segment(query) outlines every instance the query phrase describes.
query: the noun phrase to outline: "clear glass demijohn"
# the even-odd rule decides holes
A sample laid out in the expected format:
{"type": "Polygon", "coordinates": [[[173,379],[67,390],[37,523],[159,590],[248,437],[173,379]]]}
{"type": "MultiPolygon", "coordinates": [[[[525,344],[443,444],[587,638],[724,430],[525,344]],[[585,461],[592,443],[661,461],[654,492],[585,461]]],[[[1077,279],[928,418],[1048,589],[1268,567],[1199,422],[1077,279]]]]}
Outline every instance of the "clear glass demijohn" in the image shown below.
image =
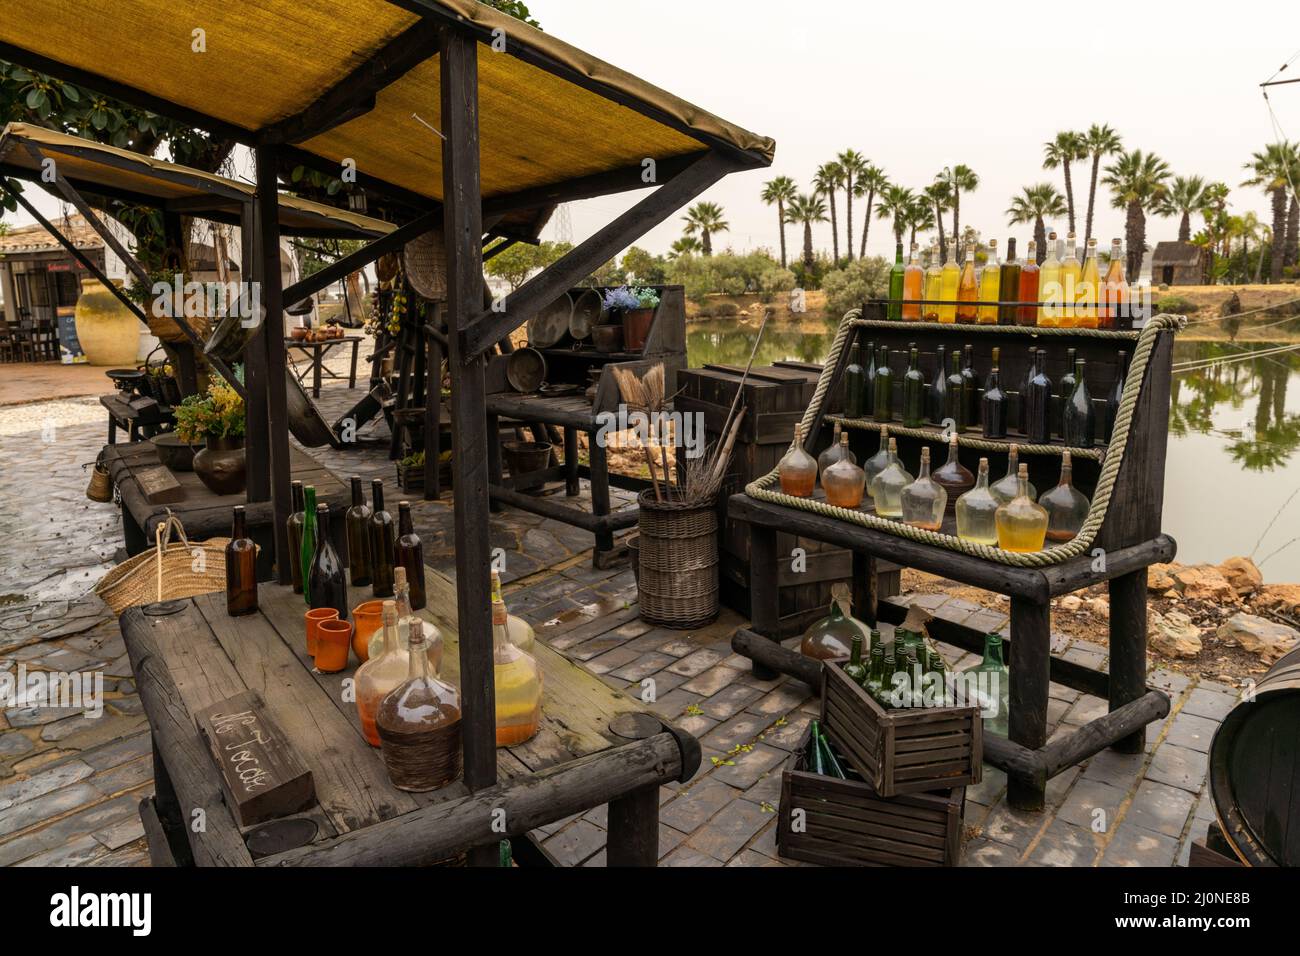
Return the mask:
{"type": "Polygon", "coordinates": [[[889,464],[876,477],[872,486],[872,494],[876,514],[883,517],[898,518],[903,517],[902,504],[902,491],[915,480],[898,459],[896,438],[889,438],[889,464]]]}
{"type": "Polygon", "coordinates": [[[955,511],[958,537],[971,542],[995,547],[998,542],[996,520],[996,513],[1000,505],[989,489],[989,467],[987,458],[981,458],[974,488],[962,495],[957,501],[955,511]]]}
{"type": "Polygon", "coordinates": [[[1091,505],[1091,501],[1072,484],[1072,462],[1070,450],[1063,452],[1060,481],[1057,486],[1043,493],[1037,503],[1047,511],[1048,521],[1046,536],[1047,541],[1056,544],[1067,542],[1077,535],[1088,515],[1091,505]]]}
{"type": "Polygon", "coordinates": [[[937,532],[941,526],[948,496],[944,488],[932,479],[930,472],[930,447],[922,447],[919,474],[917,479],[904,488],[901,494],[902,519],[907,524],[937,532]]]}

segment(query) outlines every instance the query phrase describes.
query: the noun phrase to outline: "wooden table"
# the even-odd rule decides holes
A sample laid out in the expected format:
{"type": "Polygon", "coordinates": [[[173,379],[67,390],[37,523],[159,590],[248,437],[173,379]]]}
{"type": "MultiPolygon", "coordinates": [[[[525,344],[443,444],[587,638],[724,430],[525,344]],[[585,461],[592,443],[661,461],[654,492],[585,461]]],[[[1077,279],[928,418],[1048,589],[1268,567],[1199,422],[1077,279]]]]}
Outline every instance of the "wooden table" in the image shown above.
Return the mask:
{"type": "Polygon", "coordinates": [[[284,340],[286,349],[295,349],[309,354],[311,359],[309,369],[299,373],[295,364],[294,370],[300,382],[304,381],[309,370],[312,377],[312,396],[319,400],[322,381],[322,375],[337,379],[342,377],[323,367],[323,358],[336,345],[351,343],[351,354],[348,380],[349,388],[355,388],[358,359],[358,349],[363,336],[357,335],[345,335],[341,337],[319,341],[297,340],[286,336],[284,340]]]}
{"type": "MultiPolygon", "coordinates": [[[[154,546],[155,528],[166,520],[168,511],[180,518],[188,537],[194,540],[229,536],[231,532],[232,510],[235,505],[245,505],[249,536],[260,546],[258,579],[269,580],[272,574],[272,502],[247,502],[244,494],[218,495],[209,490],[193,472],[172,472],[184,492],[181,500],[169,503],[152,503],[143,493],[137,475],[141,470],[159,465],[155,447],[148,440],[126,444],[110,444],[104,448],[105,464],[119,493],[126,551],[131,556],[154,546]]],[[[347,560],[343,515],[350,503],[350,489],[316,460],[294,446],[289,447],[291,478],[316,487],[317,502],[330,505],[332,535],[343,561],[347,560]]]]}
{"type": "Polygon", "coordinates": [[[120,391],[99,396],[99,401],[108,413],[108,444],[116,444],[118,428],[127,430],[130,442],[137,442],[141,436],[148,438],[172,426],[174,419],[172,407],[158,403],[155,399],[139,396],[130,399],[120,391]]]}
{"type": "MultiPolygon", "coordinates": [[[[543,856],[522,837],[536,827],[609,802],[608,863],[654,865],[657,859],[659,785],[691,777],[700,763],[699,744],[687,733],[661,725],[634,701],[539,642],[535,653],[544,673],[543,726],[529,742],[497,752],[499,783],[472,796],[460,781],[428,794],[406,793],[391,786],[379,752],[363,738],[355,704],[347,697],[356,666],[335,674],[316,674],[305,651],[302,596],[269,582],[259,588],[259,613],[234,619],[226,615],[223,592],[127,610],[119,621],[154,739],[156,797],[143,801],[141,811],[155,862],[209,865],[428,865],[511,836],[521,863],[543,856]],[[317,804],[302,812],[251,828],[240,828],[223,801],[217,768],[193,721],[197,711],[247,690],[258,693],[267,714],[314,776],[317,804]],[[206,818],[202,832],[189,825],[200,810],[206,818]],[[503,820],[505,833],[492,828],[503,820]]],[[[460,683],[455,585],[432,568],[426,568],[427,608],[419,614],[439,628],[444,639],[443,678],[460,683]]],[[[352,588],[351,607],[372,597],[368,588],[352,588]]]]}

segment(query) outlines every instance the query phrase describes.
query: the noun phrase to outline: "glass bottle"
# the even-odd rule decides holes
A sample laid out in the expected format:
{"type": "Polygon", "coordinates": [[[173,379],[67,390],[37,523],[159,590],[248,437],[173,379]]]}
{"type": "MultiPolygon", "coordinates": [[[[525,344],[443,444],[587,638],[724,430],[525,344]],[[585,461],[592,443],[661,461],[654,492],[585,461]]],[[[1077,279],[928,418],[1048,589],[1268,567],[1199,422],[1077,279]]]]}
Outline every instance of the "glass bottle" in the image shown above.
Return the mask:
{"type": "Polygon", "coordinates": [[[395,567],[402,567],[406,569],[410,592],[411,607],[415,610],[423,609],[426,605],[426,591],[425,572],[421,540],[414,530],[410,504],[408,501],[399,501],[399,527],[394,551],[395,567]]]}
{"type": "Polygon", "coordinates": [[[804,633],[801,640],[800,651],[804,656],[819,660],[841,658],[850,655],[853,635],[862,636],[862,627],[851,617],[851,609],[848,605],[847,589],[842,585],[835,585],[827,616],[813,622],[804,633]]]}
{"type": "Polygon", "coordinates": [[[981,417],[984,438],[1007,438],[1008,403],[1006,393],[1002,390],[1000,382],[1000,371],[997,365],[993,365],[981,402],[981,417]]]}
{"type": "Polygon", "coordinates": [[[844,371],[845,393],[845,415],[850,418],[861,418],[863,414],[862,402],[865,385],[865,371],[860,361],[860,349],[858,344],[855,340],[850,350],[849,362],[844,371]]]}
{"type": "Polygon", "coordinates": [[[876,642],[871,648],[869,654],[868,677],[863,686],[872,697],[878,698],[882,687],[885,650],[883,644],[876,642]]]}
{"type": "Polygon", "coordinates": [[[920,301],[923,295],[923,289],[925,273],[919,262],[917,245],[913,243],[910,249],[909,262],[904,271],[903,290],[902,318],[906,321],[918,321],[921,317],[921,308],[920,301]]]}
{"type": "Polygon", "coordinates": [[[1093,448],[1095,432],[1095,413],[1085,377],[1086,363],[1082,358],[1075,361],[1075,386],[1062,411],[1062,437],[1065,444],[1072,447],[1085,448],[1093,448]]]}
{"type": "Polygon", "coordinates": [[[256,563],[257,551],[256,545],[247,535],[246,527],[245,506],[239,505],[233,507],[232,536],[225,548],[225,566],[227,609],[229,616],[242,616],[258,611],[258,596],[256,563]]]}
{"type": "Polygon", "coordinates": [[[1061,274],[1061,263],[1056,254],[1057,233],[1053,232],[1049,234],[1047,256],[1041,265],[1039,271],[1039,299],[1045,305],[1040,309],[1037,325],[1045,327],[1059,327],[1061,323],[1062,305],[1061,274]]]}
{"type": "Polygon", "coordinates": [[[997,256],[997,239],[990,239],[988,245],[988,257],[979,278],[979,298],[980,304],[977,314],[977,323],[982,324],[998,324],[998,303],[1000,295],[1002,266],[997,256]]]}
{"type": "Polygon", "coordinates": [[[963,324],[972,324],[976,322],[978,310],[979,290],[975,264],[975,252],[973,248],[968,248],[965,253],[965,260],[960,274],[957,293],[956,322],[963,324]]]}
{"type": "Polygon", "coordinates": [[[1078,323],[1076,303],[1082,278],[1082,267],[1078,255],[1076,236],[1072,231],[1066,239],[1066,253],[1061,265],[1060,281],[1062,286],[1062,311],[1060,327],[1076,327],[1078,323]]]}
{"type": "Polygon", "coordinates": [[[1028,350],[1026,368],[1016,393],[1015,409],[1016,415],[1016,427],[1023,434],[1026,428],[1027,416],[1027,410],[1026,403],[1028,394],[1029,384],[1037,373],[1037,347],[1031,346],[1028,350]]]}
{"type": "Polygon", "coordinates": [[[984,728],[1004,736],[1008,733],[1010,679],[1008,669],[1003,661],[1001,634],[989,632],[986,636],[985,650],[983,661],[975,667],[978,688],[984,712],[993,711],[989,716],[984,717],[984,728]]]}
{"type": "Polygon", "coordinates": [[[998,541],[995,515],[1000,503],[989,490],[989,466],[987,458],[981,458],[974,488],[964,494],[957,500],[955,508],[958,537],[971,542],[995,547],[998,541]]]}
{"type": "MultiPolygon", "coordinates": [[[[520,617],[509,613],[507,619],[508,636],[512,643],[521,650],[532,655],[535,642],[535,632],[533,628],[527,621],[520,617]]],[[[494,568],[491,572],[491,601],[505,603],[502,591],[502,583],[499,574],[494,568]]]]}
{"type": "MultiPolygon", "coordinates": [[[[414,613],[410,605],[409,588],[404,568],[398,567],[395,571],[395,601],[397,612],[397,639],[403,655],[409,651],[410,633],[418,630],[423,636],[431,674],[440,675],[444,649],[444,643],[440,631],[432,624],[424,620],[414,613]]],[[[368,649],[368,657],[373,658],[382,652],[384,636],[382,629],[372,635],[368,649]]]]}
{"type": "Polygon", "coordinates": [[[1037,502],[1047,511],[1048,521],[1045,539],[1054,543],[1062,543],[1073,539],[1078,533],[1087,517],[1091,504],[1088,498],[1072,485],[1072,461],[1070,451],[1066,449],[1063,453],[1059,484],[1043,493],[1037,502]]]}
{"type": "Polygon", "coordinates": [[[1111,439],[1123,392],[1128,370],[1129,362],[1127,351],[1119,350],[1116,368],[1117,372],[1114,384],[1107,397],[1104,438],[1107,444],[1111,439]]]}
{"type": "Polygon", "coordinates": [[[936,425],[942,425],[947,413],[947,382],[946,347],[941,344],[936,346],[935,372],[928,393],[929,421],[936,425]]]}
{"type": "Polygon", "coordinates": [[[832,443],[818,455],[817,461],[819,476],[824,476],[826,470],[829,466],[846,457],[856,465],[856,458],[848,448],[847,435],[839,422],[834,422],[832,443]]]}
{"type": "Polygon", "coordinates": [[[1046,373],[1046,354],[1044,350],[1038,350],[1035,375],[1029,383],[1024,402],[1025,418],[1022,430],[1031,443],[1045,444],[1051,441],[1051,426],[1052,384],[1046,373]]]}
{"type": "Polygon", "coordinates": [[[1112,240],[1110,256],[1102,292],[1103,306],[1099,323],[1100,328],[1132,328],[1132,317],[1129,311],[1129,291],[1126,279],[1121,240],[1117,238],[1112,240]]]}
{"type": "MultiPolygon", "coordinates": [[[[1039,290],[1040,268],[1037,261],[1037,243],[1031,239],[1027,245],[1026,257],[1020,269],[1018,300],[1023,303],[1034,303],[1039,301],[1039,290]]],[[[1035,327],[1039,321],[1039,309],[1031,305],[1022,305],[1015,309],[1015,323],[1022,327],[1035,327]]]]}
{"type": "Polygon", "coordinates": [[[286,522],[290,555],[295,557],[289,561],[292,581],[293,593],[303,594],[303,564],[301,560],[303,545],[303,530],[305,521],[303,484],[300,480],[292,480],[291,485],[292,512],[286,522]]]}
{"type": "Polygon", "coordinates": [[[827,468],[822,475],[822,484],[828,504],[839,507],[855,509],[861,505],[866,479],[865,471],[856,464],[848,450],[848,434],[841,434],[842,457],[827,468]]]}
{"type": "Polygon", "coordinates": [[[963,347],[963,365],[961,372],[963,383],[964,423],[967,427],[975,425],[979,420],[979,386],[978,377],[974,369],[973,346],[968,344],[963,347]]]}
{"type": "Polygon", "coordinates": [[[872,497],[872,485],[875,478],[889,465],[889,436],[888,427],[881,427],[879,447],[875,455],[866,461],[863,466],[866,478],[865,492],[868,497],[872,497]]]}
{"type": "Polygon", "coordinates": [[[361,477],[355,475],[350,478],[352,504],[345,513],[345,522],[349,560],[349,569],[351,582],[354,587],[369,585],[371,581],[369,520],[372,514],[371,510],[364,500],[361,477]]]}
{"type": "Polygon", "coordinates": [[[347,620],[349,615],[346,578],[343,566],[330,535],[329,505],[323,503],[317,506],[316,521],[318,534],[315,550],[306,579],[306,583],[312,608],[332,608],[338,610],[339,620],[347,620]]]}
{"type": "Polygon", "coordinates": [[[810,722],[809,739],[804,753],[805,767],[807,772],[818,775],[829,775],[829,770],[825,762],[820,742],[819,720],[814,719],[810,722]]]}
{"type": "Polygon", "coordinates": [[[494,675],[496,719],[496,743],[498,747],[515,745],[523,742],[535,735],[540,725],[541,715],[542,675],[534,656],[522,651],[510,641],[508,629],[508,615],[504,602],[494,601],[492,607],[494,675]]]}
{"type": "Polygon", "coordinates": [[[937,245],[932,244],[929,255],[929,262],[925,272],[924,293],[925,302],[922,307],[922,315],[925,320],[935,322],[939,321],[939,307],[937,303],[942,297],[942,266],[937,245]]]}
{"type": "Polygon", "coordinates": [[[1097,258],[1096,239],[1090,238],[1087,243],[1076,301],[1075,325],[1081,328],[1099,328],[1098,306],[1100,287],[1100,279],[1097,258]]]}
{"type": "Polygon", "coordinates": [[[904,287],[905,267],[902,241],[896,243],[896,257],[889,276],[889,297],[886,315],[889,320],[897,321],[902,319],[902,303],[904,287]]]}
{"type": "Polygon", "coordinates": [[[893,643],[884,652],[881,664],[881,674],[876,699],[882,706],[889,708],[894,706],[893,696],[895,689],[895,683],[894,678],[898,668],[898,663],[893,643]]]}
{"type": "Polygon", "coordinates": [[[893,373],[889,363],[889,352],[887,348],[882,346],[879,355],[879,360],[876,367],[874,385],[873,418],[878,422],[888,422],[892,420],[893,414],[893,373]]]}
{"type": "Polygon", "coordinates": [[[940,293],[939,297],[945,304],[939,305],[937,320],[942,323],[954,323],[956,318],[958,291],[961,278],[961,269],[955,259],[956,251],[956,242],[949,242],[947,252],[947,258],[942,267],[940,279],[940,293]]]}
{"type": "Polygon", "coordinates": [[[371,564],[372,574],[372,592],[375,597],[392,597],[394,593],[395,543],[395,527],[391,514],[384,509],[383,481],[375,478],[372,482],[372,513],[370,521],[371,564]]]}
{"type": "Polygon", "coordinates": [[[1013,236],[1007,240],[1006,259],[1000,267],[998,297],[1000,304],[997,310],[997,324],[1005,326],[1016,325],[1016,306],[1008,304],[1019,300],[1022,266],[1016,257],[1016,240],[1013,236]]]}
{"type": "Polygon", "coordinates": [[[919,366],[919,351],[914,345],[910,348],[908,369],[903,378],[903,408],[902,413],[903,423],[905,427],[920,428],[925,424],[926,418],[925,409],[926,387],[925,377],[919,366]]]}
{"type": "Polygon", "coordinates": [[[840,762],[823,730],[819,728],[817,739],[817,744],[822,752],[824,762],[827,772],[832,778],[843,780],[848,778],[840,762]]]}
{"type": "Polygon", "coordinates": [[[974,485],[975,477],[959,460],[959,436],[954,433],[949,438],[948,454],[945,463],[934,471],[933,480],[947,491],[947,514],[954,513],[956,500],[974,485]]]}
{"type": "Polygon", "coordinates": [[[940,530],[947,501],[947,491],[932,479],[930,473],[930,450],[928,446],[921,449],[919,476],[901,491],[902,518],[906,524],[934,531],[940,530]]]}
{"type": "Polygon", "coordinates": [[[867,417],[872,415],[874,410],[874,396],[877,361],[876,351],[874,342],[868,342],[866,350],[867,362],[861,395],[861,417],[867,417]]]}
{"type": "MultiPolygon", "coordinates": [[[[1006,474],[995,483],[990,486],[990,491],[1000,504],[1007,503],[1015,498],[1019,490],[1019,473],[1018,446],[1013,444],[1009,447],[1008,456],[1008,468],[1006,474]]],[[[1038,493],[1031,482],[1029,486],[1030,496],[1036,498],[1038,493]]]]}
{"type": "Polygon", "coordinates": [[[314,486],[306,485],[304,489],[304,513],[300,557],[304,599],[307,605],[311,608],[309,573],[316,548],[318,534],[316,496],[314,486]]]}
{"type": "Polygon", "coordinates": [[[794,440],[790,449],[778,464],[778,472],[782,493],[796,497],[810,497],[813,493],[817,476],[817,462],[803,449],[804,437],[803,425],[800,423],[795,425],[794,440]]]}
{"type": "Polygon", "coordinates": [[[843,668],[845,675],[859,685],[865,684],[867,676],[867,671],[862,662],[863,638],[860,632],[851,636],[850,658],[843,668]]]}
{"type": "Polygon", "coordinates": [[[398,789],[421,792],[439,788],[454,780],[460,773],[462,715],[460,694],[455,686],[430,674],[422,635],[412,631],[407,680],[383,697],[377,712],[376,725],[381,742],[383,758],[391,780],[398,789]]]}
{"type": "Polygon", "coordinates": [[[889,438],[889,464],[878,474],[873,483],[872,491],[875,513],[882,517],[901,519],[903,515],[902,506],[902,491],[913,482],[913,476],[905,470],[898,458],[896,439],[889,438]]]}
{"type": "Polygon", "coordinates": [[[1035,552],[1043,549],[1048,519],[1046,511],[1033,500],[1029,487],[1027,465],[1020,464],[1018,475],[1018,495],[1009,502],[1000,506],[995,515],[999,545],[1003,550],[1015,552],[1035,552]]]}
{"type": "Polygon", "coordinates": [[[394,601],[384,600],[382,612],[382,626],[371,641],[368,660],[359,667],[355,676],[355,697],[363,734],[370,744],[377,747],[381,745],[376,719],[380,704],[387,695],[408,679],[410,668],[409,651],[403,648],[398,635],[398,624],[400,613],[394,601]]]}
{"type": "Polygon", "coordinates": [[[965,383],[961,369],[961,354],[955,349],[952,354],[951,366],[952,372],[947,376],[945,418],[952,420],[954,429],[960,431],[964,429],[968,423],[966,419],[965,383]]]}
{"type": "Polygon", "coordinates": [[[1062,416],[1065,406],[1073,392],[1077,380],[1075,374],[1076,348],[1068,348],[1066,355],[1066,371],[1063,375],[1056,390],[1058,401],[1054,403],[1054,407],[1052,411],[1052,430],[1054,434],[1062,434],[1062,416]]]}

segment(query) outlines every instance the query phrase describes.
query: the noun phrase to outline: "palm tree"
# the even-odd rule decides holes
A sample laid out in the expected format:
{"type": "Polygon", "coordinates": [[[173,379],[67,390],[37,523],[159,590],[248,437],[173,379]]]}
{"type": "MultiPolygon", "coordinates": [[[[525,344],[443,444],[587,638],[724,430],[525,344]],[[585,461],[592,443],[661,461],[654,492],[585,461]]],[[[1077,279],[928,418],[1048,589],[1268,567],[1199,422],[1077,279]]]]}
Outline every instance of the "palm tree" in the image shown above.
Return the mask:
{"type": "Polygon", "coordinates": [[[1287,220],[1287,236],[1283,252],[1283,267],[1294,267],[1300,259],[1300,203],[1298,203],[1294,185],[1294,179],[1300,172],[1300,154],[1298,154],[1292,164],[1293,185],[1287,220]]]}
{"type": "Polygon", "coordinates": [[[787,207],[787,219],[793,223],[802,223],[804,228],[803,245],[803,262],[806,270],[813,270],[815,263],[812,236],[812,223],[825,222],[827,218],[827,208],[819,194],[815,192],[811,194],[799,194],[790,200],[787,207]]]}
{"type": "Polygon", "coordinates": [[[1243,282],[1249,278],[1249,243],[1260,238],[1261,231],[1261,223],[1256,213],[1249,211],[1235,218],[1234,227],[1234,234],[1241,239],[1242,272],[1243,282]]]}
{"type": "Polygon", "coordinates": [[[1135,150],[1120,152],[1117,160],[1105,168],[1105,176],[1101,181],[1110,188],[1112,195],[1112,207],[1126,210],[1125,236],[1127,249],[1126,273],[1135,280],[1138,276],[1145,250],[1146,230],[1146,211],[1162,201],[1170,173],[1167,164],[1153,153],[1135,150]]]}
{"type": "Polygon", "coordinates": [[[1207,184],[1201,176],[1176,176],[1156,204],[1156,211],[1160,216],[1180,217],[1178,236],[1178,242],[1191,242],[1191,216],[1195,213],[1200,213],[1210,208],[1206,194],[1207,184]]]}
{"type": "Polygon", "coordinates": [[[1075,204],[1071,168],[1071,163],[1084,160],[1089,155],[1084,134],[1072,131],[1063,131],[1057,133],[1054,139],[1044,144],[1044,154],[1043,169],[1063,168],[1069,232],[1075,233],[1076,227],[1075,204]]]}
{"type": "Polygon", "coordinates": [[[941,179],[937,179],[922,191],[923,195],[934,209],[934,218],[938,234],[940,257],[942,261],[947,259],[947,247],[942,218],[943,213],[952,208],[952,190],[949,183],[941,179]]]}
{"type": "Polygon", "coordinates": [[[1047,239],[1045,223],[1046,218],[1059,216],[1065,213],[1066,205],[1062,196],[1051,183],[1043,183],[1023,187],[1020,195],[1014,196],[1006,212],[1010,226],[1033,223],[1036,248],[1036,259],[1039,265],[1045,260],[1047,239]]]}
{"type": "Polygon", "coordinates": [[[844,183],[844,169],[836,162],[829,162],[819,167],[814,177],[815,194],[828,198],[832,235],[833,262],[837,268],[839,263],[838,224],[835,196],[836,192],[844,183]]]}
{"type": "Polygon", "coordinates": [[[909,217],[918,198],[911,189],[890,184],[883,193],[877,212],[878,219],[893,219],[893,229],[896,243],[901,243],[904,232],[908,224],[909,217]]]}
{"type": "Polygon", "coordinates": [[[698,254],[703,249],[698,239],[688,235],[675,240],[671,245],[668,255],[668,259],[675,259],[681,256],[698,254]]]}
{"type": "Polygon", "coordinates": [[[682,217],[686,223],[685,232],[687,236],[694,236],[698,231],[700,235],[701,249],[704,256],[711,256],[712,252],[711,236],[715,232],[729,231],[729,224],[725,221],[723,208],[715,203],[702,201],[689,208],[686,216],[682,217]]]}
{"type": "Polygon", "coordinates": [[[765,183],[762,198],[763,202],[768,205],[777,204],[780,235],[780,260],[782,268],[787,268],[787,256],[785,227],[787,223],[784,205],[797,195],[797,187],[795,182],[790,176],[780,176],[765,183]]]}
{"type": "Polygon", "coordinates": [[[928,231],[935,228],[936,222],[934,209],[928,197],[923,194],[916,194],[906,217],[907,224],[910,229],[910,244],[915,245],[918,231],[928,231]]]}
{"type": "Polygon", "coordinates": [[[979,185],[978,175],[967,166],[960,164],[952,167],[947,167],[937,176],[935,180],[946,182],[951,191],[953,222],[952,237],[957,246],[956,253],[957,259],[963,255],[959,218],[960,214],[960,196],[962,191],[973,192],[979,185]]]}
{"type": "Polygon", "coordinates": [[[1085,249],[1088,240],[1092,238],[1092,231],[1095,199],[1100,163],[1102,159],[1119,151],[1121,147],[1121,138],[1112,128],[1104,124],[1093,124],[1083,136],[1083,142],[1088,154],[1091,158],[1091,170],[1088,203],[1085,224],[1085,249]]]}
{"type": "Polygon", "coordinates": [[[1300,163],[1297,163],[1296,147],[1287,141],[1267,145],[1264,150],[1253,153],[1251,160],[1243,166],[1253,174],[1241,185],[1259,187],[1270,194],[1272,202],[1272,233],[1270,273],[1270,282],[1281,281],[1288,237],[1287,206],[1287,190],[1290,179],[1295,179],[1300,172],[1300,163]]]}
{"type": "Polygon", "coordinates": [[[849,149],[842,152],[836,157],[836,161],[843,171],[845,179],[846,205],[846,260],[853,261],[853,219],[852,200],[855,194],[856,178],[861,176],[867,168],[868,164],[864,156],[855,150],[849,149]]]}
{"type": "Polygon", "coordinates": [[[860,198],[865,194],[867,198],[867,206],[862,231],[860,251],[860,257],[865,258],[869,228],[872,217],[875,198],[877,194],[882,192],[889,184],[889,180],[883,170],[873,165],[867,165],[865,169],[859,173],[854,188],[855,194],[860,198]]]}

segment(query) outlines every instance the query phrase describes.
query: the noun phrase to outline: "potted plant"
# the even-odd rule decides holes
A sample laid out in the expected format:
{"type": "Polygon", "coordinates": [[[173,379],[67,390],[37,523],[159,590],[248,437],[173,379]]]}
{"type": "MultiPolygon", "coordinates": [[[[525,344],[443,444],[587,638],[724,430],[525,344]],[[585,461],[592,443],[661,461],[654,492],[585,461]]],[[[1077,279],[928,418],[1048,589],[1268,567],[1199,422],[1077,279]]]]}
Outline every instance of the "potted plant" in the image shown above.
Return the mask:
{"type": "Polygon", "coordinates": [[[238,494],[246,488],[246,473],[244,439],[245,413],[243,401],[231,386],[223,381],[213,381],[204,396],[195,395],[187,398],[175,409],[175,433],[182,440],[192,445],[205,445],[194,455],[193,469],[205,486],[218,495],[238,494]]]}
{"type": "Polygon", "coordinates": [[[638,351],[644,348],[660,299],[658,292],[652,288],[641,287],[628,290],[637,303],[636,307],[625,312],[623,316],[624,341],[623,346],[627,351],[638,351]]]}

